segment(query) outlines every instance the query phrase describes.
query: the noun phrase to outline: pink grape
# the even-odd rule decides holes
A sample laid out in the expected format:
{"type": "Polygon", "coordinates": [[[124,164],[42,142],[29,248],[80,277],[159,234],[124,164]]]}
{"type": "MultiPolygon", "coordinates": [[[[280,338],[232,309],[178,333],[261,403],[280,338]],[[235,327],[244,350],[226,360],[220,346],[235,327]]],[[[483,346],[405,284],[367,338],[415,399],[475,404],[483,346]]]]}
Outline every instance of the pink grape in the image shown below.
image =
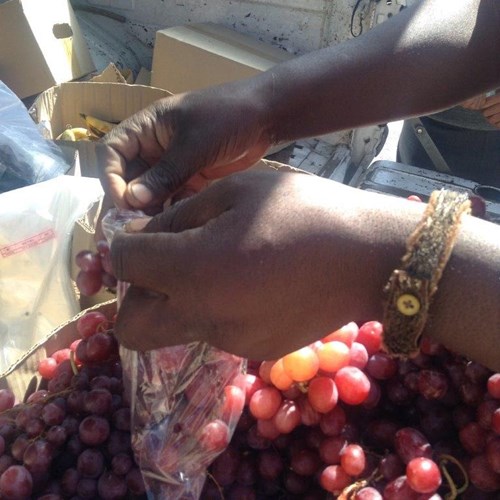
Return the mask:
{"type": "Polygon", "coordinates": [[[338,391],[333,379],[329,377],[318,376],[311,380],[308,387],[308,398],[312,408],[321,413],[327,413],[333,409],[337,405],[338,399],[338,391]]]}
{"type": "Polygon", "coordinates": [[[54,379],[56,373],[56,369],[58,364],[56,360],[51,357],[47,357],[49,358],[42,359],[39,364],[38,369],[39,372],[42,377],[48,380],[54,379]]]}
{"type": "Polygon", "coordinates": [[[335,375],[334,380],[338,390],[339,399],[350,405],[359,405],[367,398],[370,388],[370,381],[363,371],[358,368],[349,366],[340,369],[335,375]]]}
{"type": "Polygon", "coordinates": [[[337,465],[329,465],[321,472],[320,479],[320,484],[325,490],[333,493],[337,493],[341,491],[352,483],[352,478],[343,470],[341,466],[337,465]]]}
{"type": "Polygon", "coordinates": [[[205,425],[199,437],[202,448],[210,452],[221,451],[229,444],[229,428],[222,420],[215,420],[205,425]]]}
{"type": "Polygon", "coordinates": [[[406,473],[408,483],[413,490],[419,493],[434,493],[439,487],[442,481],[441,474],[437,464],[433,460],[423,457],[418,457],[413,459],[407,464],[406,473]]]}
{"type": "Polygon", "coordinates": [[[364,345],[367,351],[370,356],[377,352],[381,349],[383,326],[382,328],[382,324],[377,321],[370,321],[363,324],[360,328],[357,336],[356,341],[364,345]]]}
{"type": "Polygon", "coordinates": [[[363,449],[360,445],[354,444],[350,444],[345,446],[340,453],[340,464],[347,474],[354,477],[360,475],[364,471],[366,464],[366,459],[365,454],[363,449]]]}
{"type": "Polygon", "coordinates": [[[282,397],[279,390],[273,387],[265,387],[254,392],[250,400],[249,407],[251,414],[257,419],[267,419],[272,418],[280,406],[282,401],[282,397]]]}
{"type": "Polygon", "coordinates": [[[273,417],[273,421],[277,429],[283,434],[287,434],[293,431],[301,422],[301,418],[300,411],[299,407],[296,402],[289,400],[283,401],[273,417]]]}
{"type": "Polygon", "coordinates": [[[83,339],[87,339],[93,335],[98,332],[98,327],[107,327],[107,318],[102,312],[98,311],[90,311],[87,312],[79,318],[76,324],[76,328],[78,332],[83,339]]]}
{"type": "Polygon", "coordinates": [[[500,373],[496,373],[492,375],[488,378],[487,385],[487,389],[490,396],[496,399],[500,399],[500,373]]]}

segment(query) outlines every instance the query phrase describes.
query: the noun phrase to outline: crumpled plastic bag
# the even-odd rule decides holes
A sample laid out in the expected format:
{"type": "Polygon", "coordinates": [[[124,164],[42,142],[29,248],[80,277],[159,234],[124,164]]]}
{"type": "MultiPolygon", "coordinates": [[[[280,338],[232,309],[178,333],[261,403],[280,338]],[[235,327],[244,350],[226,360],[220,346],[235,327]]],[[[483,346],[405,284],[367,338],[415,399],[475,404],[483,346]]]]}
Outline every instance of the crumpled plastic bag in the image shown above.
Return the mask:
{"type": "Polygon", "coordinates": [[[22,102],[4,83],[0,81],[0,193],[45,181],[66,173],[70,167],[66,162],[60,149],[54,142],[44,138],[22,102]]]}
{"type": "MultiPolygon", "coordinates": [[[[120,347],[125,393],[129,395],[132,419],[131,426],[132,444],[136,460],[142,472],[149,498],[176,500],[197,500],[201,494],[209,465],[228,445],[242,412],[245,400],[245,391],[236,381],[246,366],[245,360],[200,342],[189,343],[141,353],[120,347]]],[[[129,211],[119,212],[113,208],[103,219],[103,230],[109,242],[117,230],[121,230],[126,222],[133,218],[142,217],[141,213],[129,211]]],[[[120,282],[117,291],[119,307],[128,285],[120,282]]]]}

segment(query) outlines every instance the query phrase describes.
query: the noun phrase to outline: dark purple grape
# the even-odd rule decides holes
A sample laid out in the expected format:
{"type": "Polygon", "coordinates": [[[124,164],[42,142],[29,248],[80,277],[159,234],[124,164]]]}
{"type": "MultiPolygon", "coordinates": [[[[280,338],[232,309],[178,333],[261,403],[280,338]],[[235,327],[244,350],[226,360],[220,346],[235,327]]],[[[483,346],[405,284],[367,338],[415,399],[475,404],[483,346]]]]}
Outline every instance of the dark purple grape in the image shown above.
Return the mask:
{"type": "Polygon", "coordinates": [[[16,459],[18,462],[22,462],[25,450],[31,442],[31,439],[25,434],[20,434],[14,441],[11,446],[10,450],[12,457],[16,459]]]}
{"type": "Polygon", "coordinates": [[[82,420],[79,427],[79,436],[81,441],[88,446],[97,446],[105,442],[108,438],[110,434],[110,426],[108,420],[102,417],[94,415],[90,415],[82,420]]]}
{"type": "Polygon", "coordinates": [[[112,396],[108,389],[101,388],[95,388],[84,394],[83,401],[83,410],[87,413],[98,415],[104,415],[110,413],[112,401],[112,396]]]}
{"type": "Polygon", "coordinates": [[[84,499],[96,499],[98,495],[97,494],[97,480],[90,478],[79,478],[77,485],[77,492],[76,490],[78,496],[84,499]]]}
{"type": "Polygon", "coordinates": [[[82,270],[78,274],[76,278],[76,283],[78,288],[82,294],[86,296],[90,296],[94,295],[99,292],[102,286],[102,275],[100,271],[86,272],[82,270]]]}
{"type": "Polygon", "coordinates": [[[15,397],[13,393],[10,389],[0,389],[0,412],[10,409],[14,406],[15,402],[15,397]]]}
{"type": "Polygon", "coordinates": [[[26,448],[23,457],[23,465],[32,473],[45,473],[49,469],[53,456],[53,446],[44,439],[39,439],[31,442],[26,448]]]}
{"type": "Polygon", "coordinates": [[[65,496],[70,497],[76,494],[78,482],[80,478],[78,471],[74,468],[68,468],[63,474],[60,481],[61,489],[62,492],[65,496]]]}
{"type": "Polygon", "coordinates": [[[130,431],[130,427],[131,417],[130,408],[125,407],[119,409],[115,411],[112,417],[112,420],[114,428],[119,430],[126,431],[130,431]]]}
{"type": "Polygon", "coordinates": [[[132,457],[127,453],[121,453],[114,456],[111,461],[111,469],[113,473],[119,476],[123,476],[127,474],[130,470],[134,464],[132,457]]]}
{"type": "Polygon", "coordinates": [[[136,495],[140,495],[144,494],[146,489],[142,474],[139,468],[135,466],[127,473],[126,478],[126,483],[128,488],[130,492],[136,495]]]}
{"type": "Polygon", "coordinates": [[[105,461],[103,454],[97,449],[93,448],[88,448],[81,453],[78,457],[77,464],[77,470],[81,477],[92,478],[97,478],[102,473],[104,469],[105,461]]]}
{"type": "Polygon", "coordinates": [[[32,493],[33,483],[31,474],[24,466],[18,465],[12,465],[0,475],[0,495],[2,499],[9,500],[16,500],[29,499],[32,493]]]}
{"type": "Polygon", "coordinates": [[[105,472],[99,477],[98,484],[98,493],[100,497],[104,500],[114,500],[126,497],[127,491],[127,484],[125,478],[109,472],[105,472]]]}

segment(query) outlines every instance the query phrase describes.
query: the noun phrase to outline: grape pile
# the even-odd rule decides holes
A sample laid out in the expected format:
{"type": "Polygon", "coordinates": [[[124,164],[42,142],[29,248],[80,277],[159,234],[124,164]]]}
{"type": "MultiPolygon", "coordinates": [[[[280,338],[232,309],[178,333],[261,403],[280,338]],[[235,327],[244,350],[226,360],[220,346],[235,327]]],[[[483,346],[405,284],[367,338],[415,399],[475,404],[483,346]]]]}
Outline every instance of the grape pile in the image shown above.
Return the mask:
{"type": "Polygon", "coordinates": [[[418,356],[411,360],[395,360],[381,351],[382,325],[375,320],[358,326],[353,321],[319,341],[273,361],[249,362],[247,373],[241,375],[240,385],[245,391],[245,408],[229,446],[211,465],[202,496],[204,500],[292,499],[393,500],[438,500],[442,499],[491,500],[500,498],[500,375],[459,356],[425,338],[418,356]]]}
{"type": "Polygon", "coordinates": [[[81,316],[76,325],[81,338],[72,343],[69,348],[61,349],[39,363],[39,371],[45,387],[31,394],[25,403],[15,404],[14,394],[8,389],[0,389],[0,498],[7,500],[40,499],[40,500],[145,498],[145,488],[142,475],[134,460],[131,445],[129,403],[123,398],[122,373],[117,344],[106,318],[101,312],[93,311],[81,316]]]}

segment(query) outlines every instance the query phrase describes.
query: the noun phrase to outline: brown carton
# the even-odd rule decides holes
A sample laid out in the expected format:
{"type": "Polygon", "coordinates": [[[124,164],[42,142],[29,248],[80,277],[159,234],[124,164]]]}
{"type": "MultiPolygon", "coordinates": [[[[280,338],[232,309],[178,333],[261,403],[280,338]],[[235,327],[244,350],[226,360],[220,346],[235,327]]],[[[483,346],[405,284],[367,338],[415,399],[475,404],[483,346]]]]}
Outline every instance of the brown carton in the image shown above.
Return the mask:
{"type": "Polygon", "coordinates": [[[11,0],[4,3],[0,2],[0,79],[21,98],[34,95],[47,89],[56,84],[82,77],[94,71],[94,64],[69,0],[11,0]]]}
{"type": "Polygon", "coordinates": [[[220,25],[209,23],[201,23],[174,27],[157,31],[153,56],[151,83],[153,86],[165,89],[173,93],[179,93],[254,76],[270,68],[280,62],[290,59],[292,56],[284,51],[220,25]]]}

